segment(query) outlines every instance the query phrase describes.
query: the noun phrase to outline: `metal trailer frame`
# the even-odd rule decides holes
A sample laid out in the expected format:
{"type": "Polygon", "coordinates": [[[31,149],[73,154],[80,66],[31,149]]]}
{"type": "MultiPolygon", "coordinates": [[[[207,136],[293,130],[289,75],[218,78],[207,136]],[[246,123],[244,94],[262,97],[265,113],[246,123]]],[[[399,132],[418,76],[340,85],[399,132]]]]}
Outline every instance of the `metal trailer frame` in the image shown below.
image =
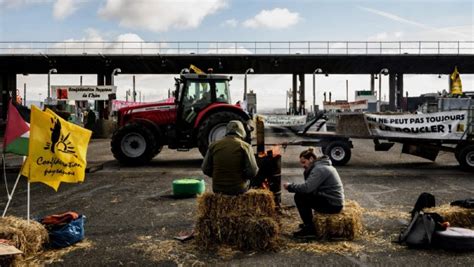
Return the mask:
{"type": "Polygon", "coordinates": [[[329,156],[335,165],[345,165],[350,159],[351,153],[349,148],[353,148],[350,138],[372,139],[374,142],[374,147],[375,151],[387,151],[396,143],[404,144],[401,152],[422,157],[434,161],[440,151],[453,152],[461,168],[470,171],[474,171],[474,99],[464,98],[463,101],[469,103],[467,106],[461,107],[453,103],[461,101],[455,98],[439,98],[437,111],[468,110],[467,126],[463,135],[460,140],[444,139],[428,139],[387,137],[360,135],[353,135],[339,134],[335,132],[310,132],[308,131],[319,119],[324,118],[324,114],[320,114],[310,121],[298,135],[314,138],[314,142],[308,141],[303,141],[308,144],[321,146],[325,154],[329,156]],[[383,140],[388,142],[379,142],[383,140]]]}

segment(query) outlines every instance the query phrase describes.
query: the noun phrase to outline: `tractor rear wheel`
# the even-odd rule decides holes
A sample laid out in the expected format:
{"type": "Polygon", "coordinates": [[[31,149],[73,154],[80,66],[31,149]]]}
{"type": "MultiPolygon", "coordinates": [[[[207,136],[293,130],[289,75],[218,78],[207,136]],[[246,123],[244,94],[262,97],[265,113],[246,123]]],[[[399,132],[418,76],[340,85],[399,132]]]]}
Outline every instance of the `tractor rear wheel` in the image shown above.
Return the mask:
{"type": "Polygon", "coordinates": [[[142,124],[135,123],[129,124],[117,130],[112,137],[111,145],[111,149],[114,156],[121,164],[128,165],[141,165],[150,161],[160,151],[157,147],[156,139],[152,132],[142,124]]]}
{"type": "MultiPolygon", "coordinates": [[[[210,115],[199,127],[197,137],[197,142],[200,153],[204,157],[207,151],[209,145],[213,142],[221,139],[225,136],[226,132],[226,126],[229,121],[234,120],[239,120],[245,125],[246,123],[243,118],[239,115],[233,112],[226,111],[222,111],[210,115]]],[[[246,129],[247,135],[245,139],[249,143],[251,137],[248,131],[247,126],[246,129]]]]}

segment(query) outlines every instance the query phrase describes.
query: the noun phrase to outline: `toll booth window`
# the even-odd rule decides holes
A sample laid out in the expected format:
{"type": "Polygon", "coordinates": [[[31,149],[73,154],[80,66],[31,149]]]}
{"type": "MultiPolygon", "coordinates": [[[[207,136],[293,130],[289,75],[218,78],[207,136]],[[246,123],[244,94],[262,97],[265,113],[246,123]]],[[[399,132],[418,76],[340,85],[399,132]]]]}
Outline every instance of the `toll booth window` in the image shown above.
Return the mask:
{"type": "Polygon", "coordinates": [[[230,103],[230,99],[228,87],[228,82],[226,81],[216,81],[216,100],[217,102],[230,103]]]}

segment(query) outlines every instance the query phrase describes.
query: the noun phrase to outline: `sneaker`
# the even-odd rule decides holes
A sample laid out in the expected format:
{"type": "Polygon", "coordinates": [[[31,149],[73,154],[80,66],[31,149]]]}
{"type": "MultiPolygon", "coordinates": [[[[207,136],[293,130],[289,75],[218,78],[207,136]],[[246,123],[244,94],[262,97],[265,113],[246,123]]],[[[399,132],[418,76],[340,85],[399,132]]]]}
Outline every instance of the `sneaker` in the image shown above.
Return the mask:
{"type": "Polygon", "coordinates": [[[314,228],[314,226],[304,226],[302,229],[293,233],[293,237],[296,238],[316,238],[316,232],[314,228]]]}

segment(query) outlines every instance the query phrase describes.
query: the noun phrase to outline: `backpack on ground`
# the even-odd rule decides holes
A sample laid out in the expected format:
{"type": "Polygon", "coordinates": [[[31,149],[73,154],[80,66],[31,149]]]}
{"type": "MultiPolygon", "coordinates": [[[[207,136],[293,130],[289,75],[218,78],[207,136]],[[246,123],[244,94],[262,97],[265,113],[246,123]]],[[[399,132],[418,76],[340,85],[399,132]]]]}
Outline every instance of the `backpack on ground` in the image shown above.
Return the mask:
{"type": "Polygon", "coordinates": [[[413,217],[407,228],[402,231],[399,236],[398,242],[406,245],[410,247],[429,247],[432,242],[432,237],[435,230],[439,230],[441,226],[442,218],[439,214],[433,213],[425,213],[421,211],[417,211],[413,213],[413,217]]]}
{"type": "Polygon", "coordinates": [[[416,212],[419,212],[426,208],[428,208],[435,207],[436,203],[434,195],[431,194],[426,192],[424,192],[420,194],[416,202],[412,211],[411,212],[411,217],[413,218],[416,212]]]}

